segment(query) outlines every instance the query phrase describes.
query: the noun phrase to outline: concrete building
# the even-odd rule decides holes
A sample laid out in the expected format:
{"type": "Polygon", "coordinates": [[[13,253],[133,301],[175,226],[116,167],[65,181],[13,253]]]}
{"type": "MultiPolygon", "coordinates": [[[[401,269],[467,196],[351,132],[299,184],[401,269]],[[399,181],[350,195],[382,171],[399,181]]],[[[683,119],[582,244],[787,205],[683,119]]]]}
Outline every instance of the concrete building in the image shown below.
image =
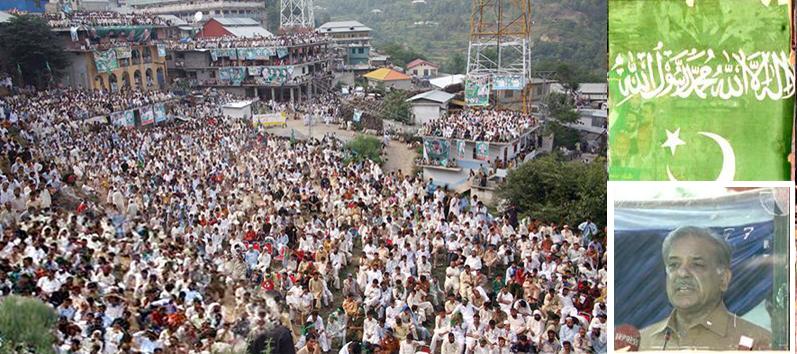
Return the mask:
{"type": "Polygon", "coordinates": [[[329,35],[342,55],[342,62],[343,70],[367,70],[371,69],[369,61],[369,54],[371,50],[371,37],[370,33],[372,29],[356,21],[339,21],[335,22],[328,22],[320,26],[317,30],[320,33],[329,35]]]}
{"type": "MultiPolygon", "coordinates": [[[[419,164],[423,171],[424,180],[432,179],[433,184],[440,186],[446,186],[450,189],[461,191],[469,190],[472,186],[469,178],[471,171],[488,170],[498,161],[508,161],[522,157],[527,160],[535,156],[539,147],[539,126],[534,126],[521,134],[518,138],[511,141],[498,143],[494,142],[481,142],[469,140],[464,140],[464,156],[458,156],[457,150],[456,139],[449,139],[450,144],[449,157],[455,161],[452,167],[419,164]],[[487,156],[478,156],[477,145],[482,143],[487,143],[487,156]]],[[[500,176],[508,172],[504,169],[496,169],[496,174],[500,176]]],[[[436,136],[424,136],[423,139],[444,139],[436,136]]],[[[496,176],[492,174],[488,179],[495,180],[496,176]]]]}
{"type": "Polygon", "coordinates": [[[430,121],[440,118],[443,113],[447,112],[449,103],[456,95],[438,90],[432,90],[416,95],[406,100],[412,104],[412,110],[414,117],[414,123],[417,125],[422,125],[430,121]]]}
{"type": "Polygon", "coordinates": [[[68,29],[54,29],[64,46],[69,64],[59,82],[67,86],[86,89],[101,89],[117,91],[127,88],[135,88],[143,90],[163,89],[167,86],[166,47],[156,45],[155,40],[166,37],[168,33],[168,26],[145,26],[111,27],[95,27],[90,31],[86,28],[79,28],[73,33],[68,29]]]}
{"type": "Polygon", "coordinates": [[[428,79],[434,78],[438,76],[439,65],[420,59],[415,59],[406,65],[406,73],[412,76],[417,78],[428,79]]]}
{"type": "Polygon", "coordinates": [[[412,80],[409,76],[394,70],[386,68],[381,68],[363,75],[368,80],[369,84],[375,87],[381,84],[382,85],[387,88],[391,88],[403,90],[410,90],[412,87],[412,80]]]}
{"type": "Polygon", "coordinates": [[[333,48],[329,40],[319,42],[281,47],[176,49],[171,53],[168,61],[169,75],[174,78],[187,81],[191,87],[200,88],[212,87],[230,92],[237,95],[265,100],[274,99],[280,101],[301,101],[332,87],[331,67],[333,48]]]}
{"type": "Polygon", "coordinates": [[[132,7],[136,11],[145,12],[158,15],[174,15],[189,23],[193,23],[195,13],[202,12],[204,16],[203,22],[211,18],[220,18],[229,17],[238,18],[242,17],[253,18],[261,25],[268,26],[267,19],[266,3],[262,0],[225,0],[203,1],[169,0],[126,0],[128,6],[132,7]]]}

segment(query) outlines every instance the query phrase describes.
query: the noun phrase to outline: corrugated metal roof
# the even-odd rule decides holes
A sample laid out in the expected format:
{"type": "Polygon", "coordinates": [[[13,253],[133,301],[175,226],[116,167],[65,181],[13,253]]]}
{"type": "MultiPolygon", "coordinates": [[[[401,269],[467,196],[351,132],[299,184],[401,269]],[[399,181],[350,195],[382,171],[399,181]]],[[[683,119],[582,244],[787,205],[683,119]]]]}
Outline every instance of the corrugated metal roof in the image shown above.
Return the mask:
{"type": "Polygon", "coordinates": [[[414,96],[405,101],[410,102],[422,99],[429,100],[434,102],[445,103],[451,100],[455,95],[443,91],[437,90],[428,91],[414,96]]]}
{"type": "Polygon", "coordinates": [[[352,32],[353,31],[371,31],[372,29],[357,21],[334,21],[332,22],[328,22],[322,25],[318,28],[318,32],[325,33],[352,32]]]}
{"type": "Polygon", "coordinates": [[[212,18],[217,21],[225,27],[230,26],[260,26],[259,22],[251,18],[247,18],[219,17],[212,18]]]}
{"type": "Polygon", "coordinates": [[[178,26],[186,25],[189,24],[185,21],[174,15],[158,15],[158,17],[168,21],[171,21],[173,25],[178,26]]]}
{"type": "Polygon", "coordinates": [[[608,92],[608,83],[579,83],[579,90],[581,93],[588,94],[588,93],[593,94],[602,94],[600,93],[607,94],[608,92]]]}
{"type": "Polygon", "coordinates": [[[260,26],[250,26],[232,27],[224,26],[225,29],[233,34],[234,36],[243,38],[266,37],[271,37],[274,35],[264,28],[260,26]]]}

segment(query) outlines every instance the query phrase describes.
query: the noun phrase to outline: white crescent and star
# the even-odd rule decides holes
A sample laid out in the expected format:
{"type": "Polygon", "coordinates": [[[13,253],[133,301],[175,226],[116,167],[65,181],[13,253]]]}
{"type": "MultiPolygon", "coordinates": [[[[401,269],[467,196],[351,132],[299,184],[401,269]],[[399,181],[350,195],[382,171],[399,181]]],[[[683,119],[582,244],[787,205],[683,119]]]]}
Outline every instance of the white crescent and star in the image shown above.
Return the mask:
{"type": "MultiPolygon", "coordinates": [[[[735,176],[736,163],[735,154],[731,145],[725,138],[714,133],[706,132],[697,132],[701,135],[711,139],[720,147],[723,158],[723,163],[719,174],[715,181],[733,181],[735,176]]],[[[679,137],[680,131],[680,127],[673,132],[665,129],[667,137],[666,141],[661,146],[661,147],[670,149],[672,155],[674,156],[678,146],[687,144],[679,137]]],[[[668,177],[670,181],[679,181],[672,173],[668,164],[666,168],[668,177]]]]}

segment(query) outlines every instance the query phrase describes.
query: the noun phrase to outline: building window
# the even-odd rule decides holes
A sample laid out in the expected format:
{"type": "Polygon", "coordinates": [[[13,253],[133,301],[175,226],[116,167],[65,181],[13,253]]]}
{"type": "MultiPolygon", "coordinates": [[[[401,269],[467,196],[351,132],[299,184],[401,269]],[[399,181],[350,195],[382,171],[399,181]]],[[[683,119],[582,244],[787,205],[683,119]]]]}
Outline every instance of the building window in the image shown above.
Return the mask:
{"type": "Polygon", "coordinates": [[[505,97],[510,98],[514,96],[514,91],[512,90],[506,90],[505,93],[505,97]]]}
{"type": "Polygon", "coordinates": [[[429,71],[428,69],[424,69],[424,76],[429,76],[429,71]]]}
{"type": "Polygon", "coordinates": [[[414,69],[413,72],[413,74],[417,76],[418,74],[417,69],[414,69]]]}

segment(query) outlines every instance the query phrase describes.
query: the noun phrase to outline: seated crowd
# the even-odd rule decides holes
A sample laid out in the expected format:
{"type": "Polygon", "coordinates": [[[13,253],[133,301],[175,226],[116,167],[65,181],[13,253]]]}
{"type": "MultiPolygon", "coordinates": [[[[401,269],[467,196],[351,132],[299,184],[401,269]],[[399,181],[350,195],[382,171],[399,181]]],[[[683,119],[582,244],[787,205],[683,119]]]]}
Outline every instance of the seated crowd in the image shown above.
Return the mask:
{"type": "MultiPolygon", "coordinates": [[[[384,171],[373,162],[346,163],[343,143],[332,136],[304,141],[276,137],[243,121],[222,116],[220,106],[232,97],[207,95],[205,102],[179,101],[171,110],[192,119],[166,122],[147,129],[121,129],[107,125],[84,126],[72,113],[76,109],[98,112],[106,109],[102,102],[130,107],[153,97],[113,93],[95,100],[92,92],[47,91],[23,98],[0,99],[4,157],[9,160],[0,177],[0,297],[13,294],[36,297],[51,305],[59,317],[55,332],[58,353],[212,353],[246,348],[254,336],[275,325],[268,315],[271,301],[265,294],[276,291],[283,300],[283,325],[291,330],[297,353],[341,352],[412,353],[421,350],[445,353],[606,353],[606,244],[597,226],[588,220],[576,227],[520,217],[513,207],[493,216],[482,201],[438,187],[416,175],[384,171]]],[[[323,97],[296,110],[321,117],[335,108],[336,97],[323,97]]],[[[457,126],[473,135],[510,133],[490,128],[502,118],[484,118],[486,132],[457,126]]]]}

